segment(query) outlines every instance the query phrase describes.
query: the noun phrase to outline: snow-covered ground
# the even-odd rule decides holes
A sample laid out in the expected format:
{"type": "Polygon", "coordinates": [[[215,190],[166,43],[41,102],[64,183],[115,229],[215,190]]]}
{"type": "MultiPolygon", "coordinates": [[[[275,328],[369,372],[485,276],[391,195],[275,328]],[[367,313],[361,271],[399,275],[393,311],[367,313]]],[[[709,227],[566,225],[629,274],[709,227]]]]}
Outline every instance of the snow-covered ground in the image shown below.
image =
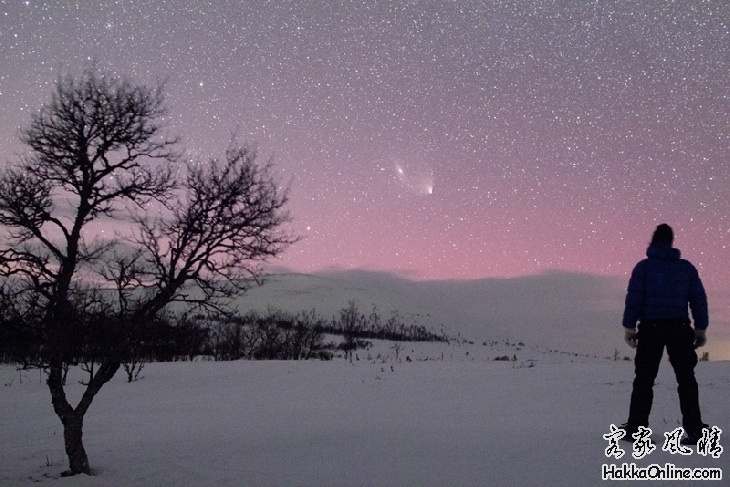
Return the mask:
{"type": "MultiPolygon", "coordinates": [[[[662,451],[663,433],[677,428],[680,415],[672,367],[664,360],[656,386],[652,423],[657,450],[640,460],[631,459],[631,444],[621,443],[627,454],[619,460],[604,455],[609,443],[601,437],[626,419],[633,369],[633,362],[552,352],[516,344],[406,344],[395,363],[392,343],[382,342],[359,354],[353,364],[340,358],[330,362],[188,362],[147,364],[143,379],[129,384],[121,372],[100,391],[85,420],[85,443],[95,475],[59,479],[66,465],[60,422],[52,411],[49,394],[39,371],[20,372],[8,365],[0,368],[0,485],[99,486],[472,486],[505,485],[593,485],[601,483],[602,464],[629,463],[721,468],[726,479],[730,472],[730,450],[715,458],[695,453],[687,457],[662,451]],[[503,354],[518,360],[494,361],[503,354]]],[[[727,400],[730,383],[730,362],[703,362],[697,368],[704,420],[729,432],[727,400]]],[[[69,380],[71,393],[80,395],[79,374],[69,380]]]]}

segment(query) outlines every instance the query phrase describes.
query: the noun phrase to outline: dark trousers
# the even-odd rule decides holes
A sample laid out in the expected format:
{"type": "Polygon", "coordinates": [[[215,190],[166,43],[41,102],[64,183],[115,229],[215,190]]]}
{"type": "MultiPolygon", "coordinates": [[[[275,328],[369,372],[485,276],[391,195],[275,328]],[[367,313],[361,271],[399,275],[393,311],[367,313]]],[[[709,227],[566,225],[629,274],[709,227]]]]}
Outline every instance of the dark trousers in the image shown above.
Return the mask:
{"type": "Polygon", "coordinates": [[[700,411],[698,395],[698,385],[693,372],[698,360],[694,347],[694,330],[685,320],[667,320],[660,322],[640,322],[637,337],[637,346],[635,360],[635,378],[632,391],[628,424],[633,427],[647,426],[653,400],[653,387],[665,346],[676,377],[684,430],[693,433],[701,431],[703,424],[700,411]]]}

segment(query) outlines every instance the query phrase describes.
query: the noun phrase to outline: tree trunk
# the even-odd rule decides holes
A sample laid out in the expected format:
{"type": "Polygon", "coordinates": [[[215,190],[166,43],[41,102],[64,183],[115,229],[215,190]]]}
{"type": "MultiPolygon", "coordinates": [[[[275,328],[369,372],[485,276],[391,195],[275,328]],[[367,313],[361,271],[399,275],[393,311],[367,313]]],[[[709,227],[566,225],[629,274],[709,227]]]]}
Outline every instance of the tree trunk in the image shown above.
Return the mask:
{"type": "Polygon", "coordinates": [[[58,361],[51,363],[47,384],[51,393],[53,408],[64,426],[64,440],[65,450],[69,460],[69,470],[63,473],[64,476],[80,474],[91,474],[87,455],[83,446],[83,412],[74,410],[68,401],[63,386],[63,364],[58,361]]]}
{"type": "Polygon", "coordinates": [[[91,474],[88,458],[83,445],[83,422],[84,416],[96,395],[103,385],[113,377],[120,366],[120,362],[112,360],[102,363],[94,377],[90,380],[84,393],[78,405],[74,408],[69,404],[64,390],[62,376],[62,363],[58,361],[51,362],[47,383],[51,393],[54,410],[63,424],[65,450],[69,460],[69,470],[64,472],[62,476],[70,476],[80,474],[91,474]]]}
{"type": "Polygon", "coordinates": [[[69,460],[69,470],[61,475],[66,476],[81,474],[91,474],[88,458],[83,445],[83,415],[74,411],[63,420],[64,428],[64,436],[65,450],[69,460]]]}

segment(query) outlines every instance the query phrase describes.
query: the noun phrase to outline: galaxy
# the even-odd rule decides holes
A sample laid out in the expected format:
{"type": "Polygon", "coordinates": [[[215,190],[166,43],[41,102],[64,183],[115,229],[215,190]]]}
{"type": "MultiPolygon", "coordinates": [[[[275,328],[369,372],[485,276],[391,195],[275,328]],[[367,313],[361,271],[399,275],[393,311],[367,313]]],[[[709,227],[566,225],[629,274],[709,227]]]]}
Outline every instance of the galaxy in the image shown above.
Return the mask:
{"type": "MultiPolygon", "coordinates": [[[[3,165],[25,152],[18,138],[19,130],[51,95],[55,81],[64,73],[79,74],[89,63],[139,83],[166,82],[169,132],[180,135],[186,159],[201,162],[221,156],[232,138],[255,145],[261,158],[272,158],[283,183],[290,186],[291,229],[304,238],[271,264],[298,272],[345,269],[384,271],[415,279],[467,279],[523,276],[555,270],[625,277],[642,257],[655,225],[666,222],[675,227],[677,248],[698,267],[711,296],[711,312],[730,318],[730,229],[729,106],[730,6],[727,2],[601,1],[232,1],[153,0],[48,2],[0,0],[0,153],[3,165]]],[[[98,231],[113,231],[113,221],[98,231]]]]}

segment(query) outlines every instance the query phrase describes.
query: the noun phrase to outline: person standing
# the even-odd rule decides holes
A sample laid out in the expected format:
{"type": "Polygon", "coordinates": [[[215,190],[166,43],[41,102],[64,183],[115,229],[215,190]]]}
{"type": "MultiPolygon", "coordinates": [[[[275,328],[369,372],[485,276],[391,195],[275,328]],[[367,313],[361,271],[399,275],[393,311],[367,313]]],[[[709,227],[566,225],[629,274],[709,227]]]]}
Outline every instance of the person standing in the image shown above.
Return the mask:
{"type": "Polygon", "coordinates": [[[702,436],[702,429],[707,427],[702,420],[699,403],[698,386],[694,372],[698,359],[695,349],[706,344],[705,332],[709,323],[706,293],[696,268],[688,261],[681,258],[680,250],[673,247],[674,233],[670,225],[662,224],[656,227],[646,253],[647,257],[635,266],[628,284],[622,324],[625,330],[625,340],[630,347],[636,348],[635,365],[635,377],[631,396],[628,421],[622,427],[626,433],[624,439],[629,440],[640,426],[648,427],[653,398],[653,387],[664,349],[666,349],[678,383],[678,391],[683,427],[687,435],[681,442],[686,445],[696,444],[702,436]],[[690,309],[694,323],[694,330],[689,317],[690,309]]]}

